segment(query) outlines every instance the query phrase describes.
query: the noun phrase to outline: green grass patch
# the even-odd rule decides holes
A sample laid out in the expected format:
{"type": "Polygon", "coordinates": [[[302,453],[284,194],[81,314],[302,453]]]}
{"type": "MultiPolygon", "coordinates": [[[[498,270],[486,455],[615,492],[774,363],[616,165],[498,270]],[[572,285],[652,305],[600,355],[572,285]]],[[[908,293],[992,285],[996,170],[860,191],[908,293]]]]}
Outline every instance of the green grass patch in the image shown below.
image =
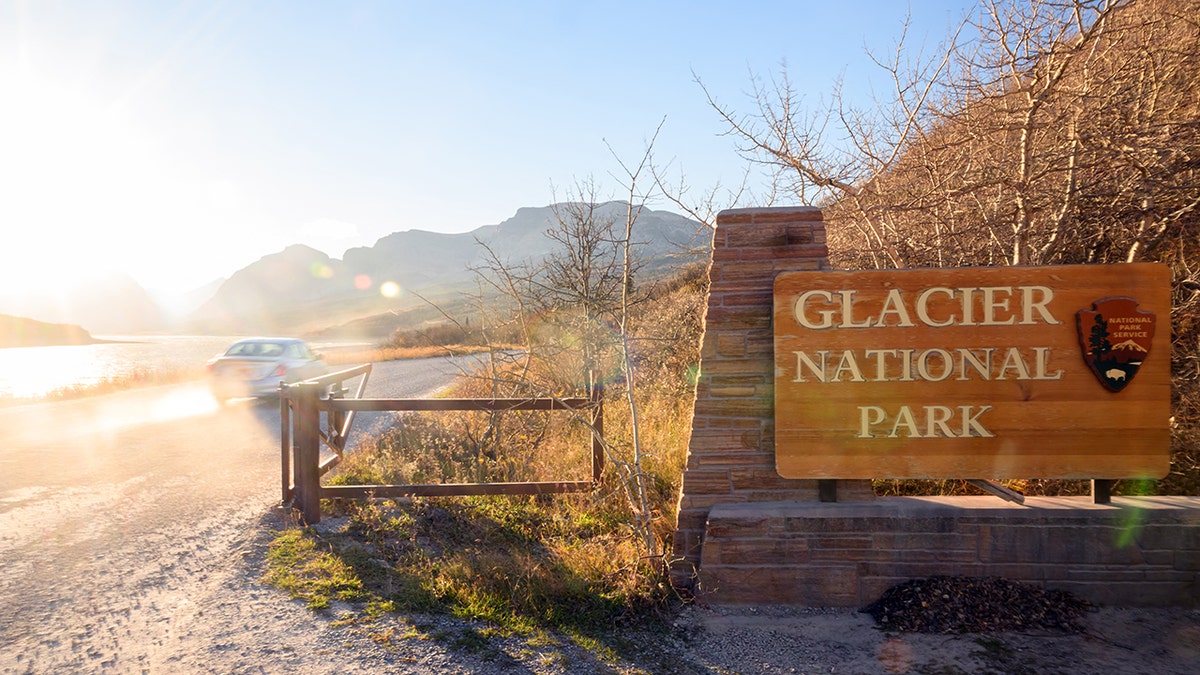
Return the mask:
{"type": "Polygon", "coordinates": [[[335,600],[353,603],[360,621],[368,622],[390,613],[444,614],[468,621],[469,628],[434,631],[430,636],[449,645],[488,657],[490,638],[514,635],[533,637],[541,644],[554,643],[553,633],[607,661],[623,650],[613,631],[659,622],[674,596],[666,582],[650,570],[636,568],[636,542],[614,522],[603,522],[586,510],[593,498],[579,494],[545,498],[507,497],[446,500],[413,499],[394,502],[352,502],[342,505],[340,526],[331,529],[293,528],[278,533],[268,556],[267,580],[316,609],[328,608],[335,600]]]}
{"type": "Polygon", "coordinates": [[[294,529],[280,532],[272,543],[268,555],[267,581],[288,592],[291,597],[303,599],[311,609],[327,609],[334,599],[349,602],[368,599],[361,574],[352,561],[358,560],[361,564],[361,551],[343,550],[335,553],[331,547],[322,547],[319,540],[305,530],[294,529]]]}

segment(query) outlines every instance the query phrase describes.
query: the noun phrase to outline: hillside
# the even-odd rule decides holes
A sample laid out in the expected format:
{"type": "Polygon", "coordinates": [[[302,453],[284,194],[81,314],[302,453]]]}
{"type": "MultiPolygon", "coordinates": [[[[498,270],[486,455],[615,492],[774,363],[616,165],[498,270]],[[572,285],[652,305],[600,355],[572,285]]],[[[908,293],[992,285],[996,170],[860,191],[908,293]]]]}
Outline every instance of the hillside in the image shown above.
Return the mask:
{"type": "Polygon", "coordinates": [[[26,318],[0,314],[0,348],[69,345],[82,345],[93,344],[97,342],[88,331],[77,325],[49,323],[26,318]]]}
{"type": "MultiPolygon", "coordinates": [[[[1082,29],[1067,9],[1016,5],[998,18],[979,17],[977,27],[995,40],[968,42],[950,55],[956,68],[933,84],[938,99],[925,101],[921,131],[898,145],[895,162],[863,166],[870,171],[857,188],[844,190],[826,213],[834,262],[846,268],[1099,263],[1166,261],[1194,282],[1200,282],[1200,210],[1200,24],[1200,0],[1138,0],[1087,10],[1102,3],[1081,3],[1082,29]],[[1020,52],[1005,51],[1008,43],[1020,43],[1020,52]]],[[[879,143],[866,128],[857,131],[863,138],[879,143]]]]}

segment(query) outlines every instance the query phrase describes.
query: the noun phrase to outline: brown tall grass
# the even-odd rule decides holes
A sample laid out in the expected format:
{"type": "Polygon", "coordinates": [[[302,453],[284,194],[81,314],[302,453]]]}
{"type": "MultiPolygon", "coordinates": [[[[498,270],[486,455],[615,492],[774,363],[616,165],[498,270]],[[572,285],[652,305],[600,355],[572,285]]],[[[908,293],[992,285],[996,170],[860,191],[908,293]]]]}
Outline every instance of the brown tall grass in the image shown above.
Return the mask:
{"type": "MultiPolygon", "coordinates": [[[[600,487],[587,494],[387,500],[325,504],[327,512],[343,517],[345,525],[335,530],[292,532],[279,536],[273,554],[276,582],[318,608],[345,593],[371,609],[441,611],[485,621],[500,630],[529,633],[551,627],[584,644],[623,622],[657,621],[658,609],[675,599],[659,561],[646,558],[646,543],[632,510],[640,507],[627,491],[632,440],[631,414],[613,349],[597,367],[604,385],[606,466],[600,487]]],[[[328,481],[337,484],[384,484],[588,480],[591,472],[592,431],[587,417],[569,411],[496,413],[451,411],[398,416],[390,428],[351,451],[328,481]]],[[[641,384],[633,394],[640,416],[641,479],[647,483],[653,535],[669,552],[689,433],[704,291],[704,270],[695,269],[656,290],[637,314],[635,358],[641,384]]],[[[540,350],[536,344],[522,352],[522,358],[463,379],[451,395],[461,397],[580,395],[586,379],[578,375],[584,359],[569,349],[540,350]]]]}

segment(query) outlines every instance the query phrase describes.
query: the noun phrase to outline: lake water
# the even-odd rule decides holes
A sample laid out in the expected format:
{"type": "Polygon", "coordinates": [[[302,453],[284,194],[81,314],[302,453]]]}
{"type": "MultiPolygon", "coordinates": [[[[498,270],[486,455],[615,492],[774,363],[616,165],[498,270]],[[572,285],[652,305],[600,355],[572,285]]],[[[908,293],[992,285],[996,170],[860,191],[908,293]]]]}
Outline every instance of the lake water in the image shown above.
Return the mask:
{"type": "MultiPolygon", "coordinates": [[[[208,359],[224,351],[233,342],[242,338],[235,336],[95,336],[110,343],[90,345],[11,348],[0,349],[0,399],[41,397],[58,389],[99,383],[109,379],[126,377],[140,373],[169,373],[191,370],[200,371],[208,359]]],[[[348,344],[312,342],[312,347],[318,351],[348,344]]]]}

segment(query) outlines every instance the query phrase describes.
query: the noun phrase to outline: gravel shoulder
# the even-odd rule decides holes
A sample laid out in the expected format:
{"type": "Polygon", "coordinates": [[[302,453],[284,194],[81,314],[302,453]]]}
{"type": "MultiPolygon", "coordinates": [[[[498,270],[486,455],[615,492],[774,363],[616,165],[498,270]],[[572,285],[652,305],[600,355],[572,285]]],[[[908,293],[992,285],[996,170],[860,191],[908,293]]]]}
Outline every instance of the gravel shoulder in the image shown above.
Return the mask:
{"type": "Polygon", "coordinates": [[[660,631],[618,631],[603,649],[583,649],[567,636],[489,637],[485,626],[448,617],[414,615],[390,616],[371,621],[347,621],[355,608],[344,606],[314,613],[261,581],[272,532],[287,525],[283,511],[261,502],[213,519],[139,564],[128,555],[123,563],[137,568],[118,579],[102,580],[83,592],[96,611],[45,616],[52,628],[31,650],[29,638],[9,644],[0,660],[4,672],[357,673],[903,673],[1064,673],[1139,672],[1195,674],[1200,663],[1200,612],[1183,610],[1099,609],[1087,615],[1083,634],[1029,633],[939,635],[881,632],[870,616],[850,609],[722,608],[688,605],[660,631]]]}

